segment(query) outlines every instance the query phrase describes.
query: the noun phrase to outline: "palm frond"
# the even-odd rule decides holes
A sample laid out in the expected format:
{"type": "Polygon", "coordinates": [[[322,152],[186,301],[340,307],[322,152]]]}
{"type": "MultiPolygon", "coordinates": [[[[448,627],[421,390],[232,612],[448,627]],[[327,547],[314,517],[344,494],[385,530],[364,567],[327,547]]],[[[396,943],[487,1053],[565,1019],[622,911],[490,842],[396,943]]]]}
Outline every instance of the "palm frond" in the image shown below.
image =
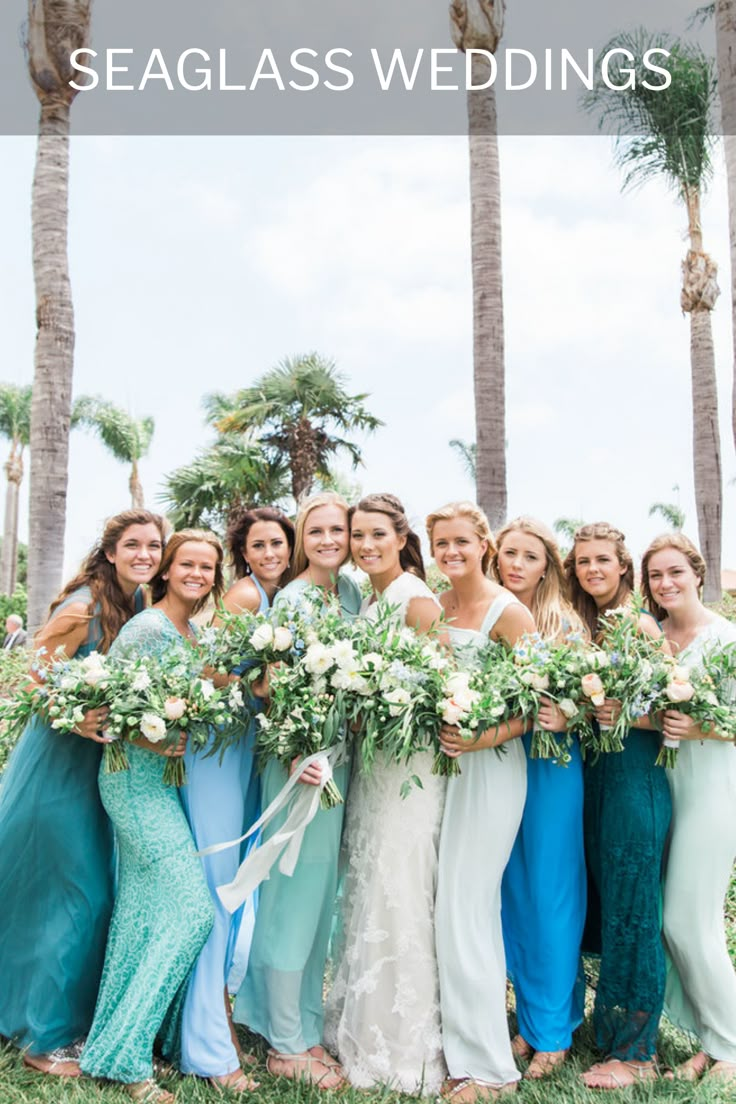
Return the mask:
{"type": "Polygon", "coordinates": [[[32,395],[32,385],[19,385],[6,383],[0,385],[0,434],[23,448],[30,444],[30,422],[32,395]]]}
{"type": "Polygon", "coordinates": [[[154,418],[148,417],[136,420],[125,410],[98,396],[81,396],[75,401],[72,412],[72,425],[85,427],[96,433],[104,445],[118,461],[130,464],[138,461],[148,452],[155,427],[154,418]]]}

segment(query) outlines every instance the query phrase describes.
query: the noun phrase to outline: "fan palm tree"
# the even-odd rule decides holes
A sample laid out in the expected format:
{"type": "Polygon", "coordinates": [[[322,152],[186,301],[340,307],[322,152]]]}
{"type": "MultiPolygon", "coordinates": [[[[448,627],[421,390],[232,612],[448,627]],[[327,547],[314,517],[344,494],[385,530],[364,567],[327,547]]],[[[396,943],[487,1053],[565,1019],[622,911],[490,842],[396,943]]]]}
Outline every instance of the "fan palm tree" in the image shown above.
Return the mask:
{"type": "Polygon", "coordinates": [[[115,459],[130,466],[129,487],[133,509],[142,509],[144,505],[143,489],[139,476],[138,463],[146,454],[150,446],[155,427],[153,418],[135,419],[125,410],[98,396],[82,396],[75,401],[72,413],[72,425],[92,429],[115,459]]]}
{"type": "Polygon", "coordinates": [[[560,537],[564,547],[560,549],[564,555],[574,543],[575,532],[585,524],[581,518],[559,517],[553,523],[553,531],[560,537]]]}
{"type": "Polygon", "coordinates": [[[198,453],[192,463],[174,470],[165,479],[165,490],[160,497],[175,528],[205,526],[222,532],[231,511],[241,506],[277,504],[288,495],[288,468],[283,459],[273,462],[265,453],[259,441],[250,434],[232,433],[222,437],[212,446],[198,453]]]}
{"type": "Polygon", "coordinates": [[[459,458],[467,474],[474,483],[476,480],[477,458],[477,447],[475,442],[467,442],[460,439],[451,439],[449,444],[459,458]]]}
{"type": "Polygon", "coordinates": [[[30,440],[29,583],[28,627],[32,631],[38,626],[49,603],[60,586],[63,565],[74,344],[74,322],[67,249],[70,108],[77,91],[68,82],[76,77],[70,63],[71,52],[89,43],[92,0],[29,0],[26,45],[29,72],[40,106],[38,141],[32,192],[32,251],[36,301],[37,338],[35,348],[30,440]]]}
{"type": "Polygon", "coordinates": [[[360,448],[346,437],[336,436],[335,432],[373,431],[384,423],[368,412],[363,404],[366,394],[350,395],[345,388],[345,379],[332,362],[312,353],[286,359],[257,379],[253,385],[229,397],[218,393],[206,397],[205,404],[210,420],[221,433],[241,433],[249,429],[255,430],[273,465],[282,457],[288,458],[293,498],[297,501],[311,490],[316,476],[329,477],[329,461],[338,452],[347,452],[354,469],[363,461],[360,448]]]}
{"type": "Polygon", "coordinates": [[[9,456],[4,466],[7,481],[0,575],[0,592],[11,596],[15,591],[17,576],[18,544],[18,516],[19,494],[24,472],[23,454],[30,441],[30,426],[32,391],[31,385],[23,386],[0,384],[0,435],[9,439],[11,444],[9,456]]]}
{"type": "Polygon", "coordinates": [[[715,5],[718,83],[727,175],[731,272],[731,298],[733,353],[734,357],[732,391],[732,429],[734,442],[736,446],[736,4],[735,0],[717,0],[715,5]]]}
{"type": "MultiPolygon", "coordinates": [[[[711,117],[716,88],[712,63],[696,45],[663,35],[654,37],[641,30],[615,37],[601,52],[624,47],[640,60],[653,45],[669,50],[669,57],[660,63],[672,74],[669,89],[657,91],[646,88],[647,69],[637,73],[636,87],[617,92],[601,81],[585,98],[586,107],[598,115],[600,126],[611,125],[617,134],[616,160],[624,172],[624,188],[660,176],[675,189],[687,212],[689,247],[683,266],[682,310],[690,316],[694,479],[701,549],[708,569],[705,600],[720,599],[722,487],[716,380],[711,315],[719,291],[716,279],[717,266],[703,249],[700,212],[702,193],[711,173],[712,126],[711,117]]],[[[611,83],[625,86],[625,78],[613,65],[610,71],[611,83]]],[[[629,68],[629,63],[621,61],[619,66],[629,68]]]]}
{"type": "MultiPolygon", "coordinates": [[[[505,520],[507,509],[504,318],[503,307],[500,173],[495,95],[492,87],[467,92],[469,136],[471,215],[471,246],[473,289],[473,354],[477,455],[477,498],[495,530],[505,520]]],[[[459,50],[476,49],[495,53],[503,31],[505,0],[451,0],[450,11],[452,38],[459,50]]],[[[472,84],[480,86],[486,82],[489,72],[488,62],[481,53],[472,54],[472,84]]]]}

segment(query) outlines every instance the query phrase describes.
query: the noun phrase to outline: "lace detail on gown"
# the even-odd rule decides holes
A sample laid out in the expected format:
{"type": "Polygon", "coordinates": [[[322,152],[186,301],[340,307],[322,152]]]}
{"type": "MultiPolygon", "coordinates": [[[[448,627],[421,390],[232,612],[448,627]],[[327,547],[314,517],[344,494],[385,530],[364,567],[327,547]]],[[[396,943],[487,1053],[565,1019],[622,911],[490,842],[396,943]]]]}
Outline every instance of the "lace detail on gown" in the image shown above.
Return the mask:
{"type": "MultiPolygon", "coordinates": [[[[401,1091],[436,1093],[445,1075],[440,1023],[439,990],[434,937],[434,911],[440,826],[443,812],[446,779],[431,774],[433,756],[431,752],[413,757],[412,770],[421,778],[423,789],[414,787],[405,800],[399,793],[407,767],[376,761],[370,774],[354,771],[346,814],[343,852],[347,867],[343,897],[342,936],[337,944],[335,981],[327,1001],[325,1032],[326,1045],[336,1051],[352,1084],[361,1088],[383,1083],[401,1091]]],[[[427,586],[415,576],[403,574],[386,589],[382,600],[394,607],[402,620],[413,597],[434,597],[427,586]]],[[[370,618],[378,615],[378,604],[364,603],[362,613],[370,618]]]]}

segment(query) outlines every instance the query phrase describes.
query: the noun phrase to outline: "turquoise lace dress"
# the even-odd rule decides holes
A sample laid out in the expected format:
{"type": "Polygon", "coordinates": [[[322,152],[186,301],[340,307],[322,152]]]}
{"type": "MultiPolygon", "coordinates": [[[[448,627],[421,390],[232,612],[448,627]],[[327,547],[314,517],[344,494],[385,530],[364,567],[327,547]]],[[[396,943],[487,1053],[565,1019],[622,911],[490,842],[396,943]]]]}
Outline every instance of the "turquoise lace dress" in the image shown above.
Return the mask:
{"type": "MultiPolygon", "coordinates": [[[[2,996],[0,1003],[0,1033],[37,1055],[68,1045],[89,1031],[104,959],[108,925],[113,905],[114,868],[112,827],[100,800],[97,782],[102,745],[73,734],[62,734],[37,717],[29,723],[11,756],[0,787],[0,969],[2,996]]],[[[98,619],[91,618],[87,639],[75,654],[80,658],[95,650],[102,638],[98,619]]],[[[82,588],[70,595],[55,614],[76,602],[92,603],[89,589],[82,588]]]]}
{"type": "MultiPolygon", "coordinates": [[[[234,1019],[262,1036],[279,1052],[295,1055],[323,1042],[323,981],[338,884],[338,860],[345,804],[318,812],[306,830],[294,875],[287,877],[274,867],[268,880],[262,883],[247,973],[234,1006],[234,1019]]],[[[266,808],[287,781],[287,771],[277,760],[269,761],[263,773],[262,804],[266,808]]],[[[352,619],[357,615],[362,598],[357,586],[349,576],[339,575],[338,588],[343,615],[352,619]]],[[[296,601],[309,584],[295,579],[278,596],[274,605],[296,601]]],[[[351,765],[344,763],[335,769],[335,781],[346,798],[351,765]]],[[[286,817],[286,811],[268,825],[263,835],[267,838],[276,832],[286,817]]]]}
{"type": "MultiPolygon", "coordinates": [[[[213,926],[214,908],[176,787],[163,785],[164,757],[134,745],[128,745],[129,770],[113,774],[99,773],[101,799],[114,825],[119,852],[119,881],[95,1016],[80,1063],[85,1074],[128,1083],[143,1081],[153,1076],[152,1051],[155,1036],[162,1035],[164,1053],[176,1059],[179,1041],[181,1011],[188,975],[213,926]]],[[[124,626],[110,654],[129,651],[157,654],[182,638],[162,611],[149,608],[124,626]]]]}

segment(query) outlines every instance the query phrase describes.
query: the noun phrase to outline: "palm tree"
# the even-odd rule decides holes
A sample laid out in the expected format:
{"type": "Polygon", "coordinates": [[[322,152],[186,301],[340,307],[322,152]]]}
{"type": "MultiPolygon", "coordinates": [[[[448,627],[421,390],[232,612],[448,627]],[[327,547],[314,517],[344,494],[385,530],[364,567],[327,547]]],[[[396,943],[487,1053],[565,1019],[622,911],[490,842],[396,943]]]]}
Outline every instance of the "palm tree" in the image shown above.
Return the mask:
{"type": "Polygon", "coordinates": [[[665,523],[673,530],[679,532],[684,528],[685,520],[685,514],[679,505],[668,503],[657,502],[652,505],[649,510],[649,516],[661,516],[665,523]]]}
{"type": "MultiPolygon", "coordinates": [[[[612,39],[602,53],[623,46],[640,60],[648,49],[655,46],[669,50],[669,57],[660,63],[671,72],[671,86],[665,91],[648,90],[643,82],[648,76],[640,61],[635,87],[616,92],[601,81],[585,98],[586,107],[598,115],[600,125],[610,124],[618,135],[615,158],[624,172],[624,188],[661,176],[675,189],[686,210],[690,247],[683,265],[682,310],[690,316],[694,478],[701,549],[708,568],[705,600],[720,599],[722,487],[714,349],[710,316],[719,291],[716,279],[717,266],[703,249],[700,213],[702,193],[711,171],[712,128],[710,118],[715,96],[714,66],[697,45],[662,35],[654,37],[641,30],[612,39]]],[[[613,65],[610,72],[611,83],[625,85],[625,80],[613,65]]]]}
{"type": "Polygon", "coordinates": [[[198,453],[191,464],[176,469],[165,478],[165,492],[160,497],[175,528],[205,526],[219,531],[223,530],[230,512],[241,506],[277,504],[288,495],[288,469],[282,458],[274,463],[266,455],[262,446],[253,435],[232,433],[222,437],[212,446],[198,453]]]}
{"type": "MultiPolygon", "coordinates": [[[[467,96],[469,133],[474,346],[473,351],[477,457],[477,498],[495,530],[505,520],[507,509],[507,489],[505,435],[505,367],[502,263],[500,174],[495,93],[492,87],[470,92],[467,96]]],[[[459,50],[476,49],[495,52],[503,31],[505,0],[451,0],[450,9],[452,38],[459,50]]],[[[486,82],[489,72],[488,61],[476,52],[472,57],[472,84],[480,86],[486,82]]]]}
{"type": "Polygon", "coordinates": [[[449,444],[459,458],[467,474],[474,483],[476,481],[477,461],[477,447],[475,442],[467,442],[460,439],[451,439],[449,444]]]}
{"type": "Polygon", "coordinates": [[[734,360],[732,390],[732,429],[734,442],[736,446],[736,5],[735,0],[717,0],[715,5],[718,83],[727,175],[731,276],[732,333],[734,360]]]}
{"type": "Polygon", "coordinates": [[[347,452],[355,469],[362,461],[361,449],[347,438],[334,435],[334,429],[344,432],[371,431],[384,424],[368,412],[363,404],[366,394],[349,395],[345,389],[345,379],[332,362],[312,353],[284,360],[257,379],[253,385],[229,397],[218,393],[208,396],[205,401],[210,421],[223,433],[242,432],[248,429],[255,429],[273,464],[281,457],[288,458],[293,496],[296,501],[311,491],[316,475],[328,477],[330,459],[339,451],[347,452]]]}
{"type": "Polygon", "coordinates": [[[566,547],[561,551],[565,552],[573,545],[575,533],[585,524],[581,518],[559,517],[553,523],[553,529],[560,537],[566,547]]]}
{"type": "Polygon", "coordinates": [[[9,595],[14,594],[17,578],[18,542],[18,514],[19,494],[24,472],[23,453],[30,440],[30,423],[32,392],[30,385],[20,386],[9,384],[0,384],[0,434],[11,441],[10,453],[4,467],[7,481],[0,575],[0,592],[9,595]]]}
{"type": "Polygon", "coordinates": [[[76,77],[70,63],[71,52],[89,43],[92,0],[29,0],[26,47],[30,77],[40,103],[38,142],[32,193],[32,248],[36,303],[37,338],[35,348],[30,440],[29,585],[28,626],[32,632],[40,622],[51,599],[59,589],[63,564],[74,343],[74,322],[67,249],[70,108],[77,91],[68,82],[76,77]]]}
{"type": "Polygon", "coordinates": [[[98,396],[82,396],[75,401],[72,412],[72,426],[82,426],[93,430],[115,459],[130,466],[129,487],[133,509],[142,509],[144,505],[143,488],[139,477],[138,464],[148,451],[155,427],[153,418],[135,419],[125,410],[98,396]]]}

